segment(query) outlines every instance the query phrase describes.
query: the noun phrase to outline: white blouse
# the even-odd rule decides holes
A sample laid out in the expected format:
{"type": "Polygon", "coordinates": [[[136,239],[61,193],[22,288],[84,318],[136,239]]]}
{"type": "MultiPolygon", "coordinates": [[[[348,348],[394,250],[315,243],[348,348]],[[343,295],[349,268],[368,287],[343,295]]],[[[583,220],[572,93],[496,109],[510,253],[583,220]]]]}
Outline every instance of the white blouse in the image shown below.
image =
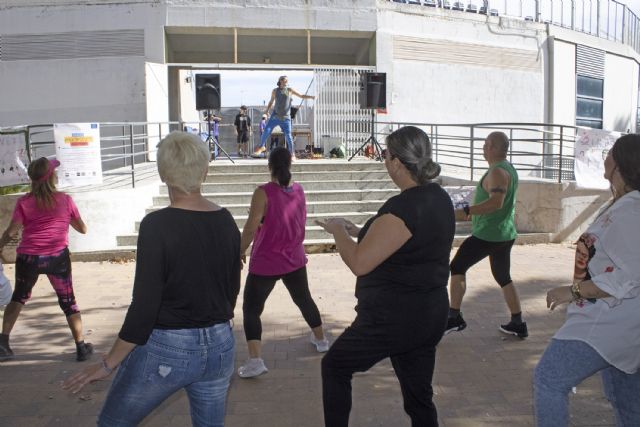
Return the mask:
{"type": "MultiPolygon", "coordinates": [[[[640,191],[632,191],[623,196],[601,214],[581,237],[577,250],[590,249],[587,269],[591,279],[597,287],[608,293],[611,297],[588,301],[570,303],[567,312],[567,318],[564,324],[553,337],[558,339],[583,341],[591,346],[609,363],[624,372],[630,374],[635,373],[640,365],[640,191]]],[[[576,254],[576,274],[579,278],[579,260],[581,253],[576,254]]]]}

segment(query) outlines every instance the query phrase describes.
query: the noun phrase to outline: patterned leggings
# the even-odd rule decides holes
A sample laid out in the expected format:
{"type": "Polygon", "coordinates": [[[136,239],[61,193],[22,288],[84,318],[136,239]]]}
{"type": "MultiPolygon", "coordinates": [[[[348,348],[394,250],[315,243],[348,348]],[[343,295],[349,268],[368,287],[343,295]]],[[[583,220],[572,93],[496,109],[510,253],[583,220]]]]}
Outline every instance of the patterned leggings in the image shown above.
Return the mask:
{"type": "Polygon", "coordinates": [[[69,316],[80,312],[76,302],[73,290],[71,264],[68,248],[64,248],[59,254],[48,256],[44,256],[21,254],[17,254],[15,269],[15,288],[13,293],[12,300],[24,305],[31,297],[32,290],[40,274],[46,274],[58,297],[58,301],[61,308],[65,315],[69,316]]]}

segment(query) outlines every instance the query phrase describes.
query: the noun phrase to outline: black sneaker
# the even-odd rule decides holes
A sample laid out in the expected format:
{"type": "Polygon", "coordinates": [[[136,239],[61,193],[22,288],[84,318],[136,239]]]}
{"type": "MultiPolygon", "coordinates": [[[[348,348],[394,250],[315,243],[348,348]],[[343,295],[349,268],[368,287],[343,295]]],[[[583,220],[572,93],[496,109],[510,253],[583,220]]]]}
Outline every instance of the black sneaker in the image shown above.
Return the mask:
{"type": "Polygon", "coordinates": [[[14,354],[9,345],[9,336],[4,334],[0,334],[0,362],[10,360],[14,358],[14,354]]]}
{"type": "Polygon", "coordinates": [[[79,362],[86,361],[90,356],[93,352],[93,345],[90,343],[83,343],[82,345],[78,346],[77,345],[76,356],[76,360],[79,362]]]}
{"type": "Polygon", "coordinates": [[[509,324],[501,325],[499,329],[500,331],[506,334],[514,335],[522,339],[528,337],[528,331],[527,326],[525,321],[519,324],[516,324],[512,322],[507,323],[509,324]]]}
{"type": "Polygon", "coordinates": [[[452,332],[461,331],[467,327],[467,325],[462,316],[460,312],[456,317],[449,317],[447,323],[446,329],[445,331],[445,335],[450,333],[452,332]]]}

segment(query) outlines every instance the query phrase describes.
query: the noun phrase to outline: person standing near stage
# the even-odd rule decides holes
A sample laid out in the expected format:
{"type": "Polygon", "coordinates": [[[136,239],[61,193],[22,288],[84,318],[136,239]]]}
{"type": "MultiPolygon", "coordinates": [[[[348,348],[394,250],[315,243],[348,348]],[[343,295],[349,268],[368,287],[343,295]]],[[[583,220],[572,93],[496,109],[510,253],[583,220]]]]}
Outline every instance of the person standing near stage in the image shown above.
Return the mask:
{"type": "Polygon", "coordinates": [[[58,180],[55,170],[60,164],[56,159],[52,160],[42,157],[30,163],[28,173],[31,180],[31,191],[17,200],[12,219],[10,224],[0,239],[0,250],[22,230],[22,237],[16,251],[17,255],[15,267],[15,288],[10,302],[5,310],[0,338],[0,361],[12,359],[14,355],[9,343],[9,336],[26,302],[31,298],[32,290],[40,274],[46,274],[57,295],[60,307],[64,313],[76,345],[76,361],[85,361],[93,351],[92,344],[84,342],[81,314],[75,299],[72,280],[72,269],[68,247],[68,233],[69,225],[81,234],[86,234],[87,229],[71,196],[56,190],[58,180]]]}
{"type": "Polygon", "coordinates": [[[258,156],[266,150],[266,142],[275,127],[280,126],[284,135],[288,150],[292,155],[295,160],[295,155],[293,143],[291,117],[290,115],[292,94],[302,99],[315,99],[315,96],[301,94],[293,89],[288,87],[288,80],[287,76],[281,76],[278,80],[276,88],[272,90],[271,98],[264,113],[268,115],[272,106],[274,106],[273,112],[270,117],[261,138],[260,144],[254,152],[254,156],[258,156]]]}
{"type": "Polygon", "coordinates": [[[261,341],[262,327],[260,318],[266,301],[278,280],[282,280],[294,302],[299,308],[312,331],[309,339],[318,352],[326,352],[329,348],[329,343],[324,335],[320,313],[310,293],[306,268],[307,260],[303,244],[305,234],[306,214],[306,202],[302,185],[291,181],[291,154],[284,147],[278,147],[270,153],[268,164],[272,181],[257,188],[253,195],[248,220],[243,228],[240,252],[242,259],[245,259],[245,252],[253,241],[253,243],[244,293],[243,311],[244,319],[244,329],[249,352],[249,360],[237,370],[241,378],[250,378],[269,372],[261,356],[261,341]]]}
{"type": "Polygon", "coordinates": [[[238,157],[248,157],[248,152],[247,143],[251,134],[251,118],[247,114],[247,107],[243,105],[240,108],[240,112],[236,116],[234,121],[234,125],[236,132],[237,137],[238,153],[238,157]]]}
{"type": "Polygon", "coordinates": [[[400,193],[386,201],[375,216],[368,220],[361,230],[349,221],[338,217],[318,224],[334,236],[337,249],[344,262],[356,276],[357,317],[334,343],[322,362],[324,420],[326,427],[347,427],[351,408],[352,377],[355,372],[364,372],[383,359],[390,358],[401,387],[405,410],[411,419],[412,426],[430,427],[438,425],[437,411],[433,401],[432,379],[435,365],[436,347],[445,330],[448,306],[447,281],[449,274],[449,258],[455,230],[453,203],[447,193],[434,179],[439,175],[440,166],[432,160],[432,146],[425,132],[413,126],[406,126],[395,131],[386,138],[385,166],[391,179],[400,188],[400,193]]]}
{"type": "Polygon", "coordinates": [[[516,170],[506,159],[509,147],[508,137],[502,132],[493,132],[486,137],[483,148],[483,156],[489,164],[489,168],[477,185],[473,205],[456,210],[456,221],[472,219],[472,235],[463,242],[451,263],[450,297],[450,307],[446,333],[464,330],[467,325],[462,316],[461,305],[466,289],[466,271],[481,260],[488,256],[494,278],[502,289],[503,295],[511,314],[510,322],[500,326],[499,331],[526,339],[528,335],[527,322],[523,322],[519,297],[510,275],[510,254],[517,234],[515,224],[515,207],[518,184],[518,175],[516,170]]]}

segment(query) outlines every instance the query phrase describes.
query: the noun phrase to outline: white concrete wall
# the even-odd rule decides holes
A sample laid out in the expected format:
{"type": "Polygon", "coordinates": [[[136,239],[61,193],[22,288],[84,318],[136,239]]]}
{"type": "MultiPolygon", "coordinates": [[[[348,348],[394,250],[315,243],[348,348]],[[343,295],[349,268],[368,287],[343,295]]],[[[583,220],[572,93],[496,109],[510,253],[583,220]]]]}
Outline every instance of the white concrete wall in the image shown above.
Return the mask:
{"type": "Polygon", "coordinates": [[[70,122],[144,121],[146,117],[144,62],[142,58],[105,58],[39,61],[22,61],[0,62],[0,126],[70,122]]]}
{"type": "Polygon", "coordinates": [[[575,126],[576,110],[576,48],[575,44],[553,39],[551,43],[552,59],[553,63],[551,77],[551,89],[552,95],[550,101],[551,106],[550,123],[575,126]]]}
{"type": "Polygon", "coordinates": [[[605,60],[604,97],[603,116],[603,128],[609,130],[623,132],[635,129],[636,113],[638,94],[638,64],[632,59],[606,53],[605,60]]]}
{"type": "Polygon", "coordinates": [[[529,122],[542,122],[544,118],[544,55],[542,44],[546,36],[543,25],[525,29],[516,21],[480,18],[474,15],[425,8],[414,13],[405,12],[410,8],[392,7],[379,10],[376,40],[377,70],[387,73],[387,91],[388,111],[387,118],[391,121],[402,121],[447,123],[502,122],[510,121],[529,122]],[[520,70],[501,65],[498,57],[488,60],[451,62],[435,57],[429,57],[418,60],[397,59],[394,49],[394,40],[398,37],[415,37],[416,41],[445,40],[457,44],[462,58],[466,50],[480,49],[484,46],[501,49],[517,50],[537,58],[538,62],[533,69],[520,70]],[[509,28],[513,24],[519,27],[509,28]]]}
{"type": "Polygon", "coordinates": [[[146,121],[150,123],[147,130],[148,134],[147,145],[147,158],[151,161],[156,161],[156,147],[162,137],[169,133],[168,125],[161,125],[169,121],[169,100],[168,67],[164,64],[146,63],[145,68],[146,73],[145,80],[146,84],[145,88],[146,94],[146,121]]]}
{"type": "MultiPolygon", "coordinates": [[[[134,233],[135,222],[140,220],[144,217],[146,209],[153,205],[152,198],[159,194],[160,182],[132,189],[111,189],[87,192],[69,193],[73,198],[84,221],[88,228],[87,234],[83,235],[70,228],[69,235],[69,247],[71,252],[109,251],[117,249],[116,236],[134,233]]],[[[9,224],[18,195],[0,196],[0,230],[4,231],[9,224]]],[[[9,259],[13,259],[15,247],[9,245],[6,252],[9,259]]]]}
{"type": "MultiPolygon", "coordinates": [[[[516,202],[516,215],[515,219],[517,230],[522,233],[551,233],[551,241],[557,243],[566,241],[573,242],[581,235],[594,220],[597,213],[610,201],[611,193],[607,190],[590,190],[576,187],[575,183],[558,183],[527,180],[520,180],[516,202]]],[[[473,185],[470,181],[463,179],[448,177],[442,177],[442,185],[460,186],[473,185]]]]}

